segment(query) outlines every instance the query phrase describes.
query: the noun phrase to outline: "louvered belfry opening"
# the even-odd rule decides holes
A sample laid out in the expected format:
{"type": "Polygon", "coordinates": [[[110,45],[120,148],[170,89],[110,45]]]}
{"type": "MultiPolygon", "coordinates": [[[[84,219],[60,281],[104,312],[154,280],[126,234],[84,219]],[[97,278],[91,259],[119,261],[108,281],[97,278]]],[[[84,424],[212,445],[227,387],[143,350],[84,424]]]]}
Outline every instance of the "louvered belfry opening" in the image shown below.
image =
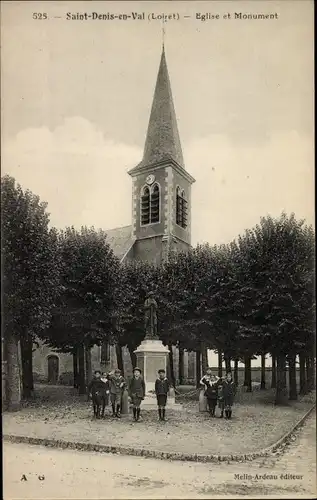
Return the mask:
{"type": "Polygon", "coordinates": [[[185,229],[187,227],[187,223],[188,203],[186,199],[185,200],[185,195],[184,191],[181,191],[180,188],[177,188],[176,199],[176,221],[177,225],[178,225],[185,229]]]}
{"type": "Polygon", "coordinates": [[[151,196],[151,218],[150,216],[151,223],[154,223],[159,222],[159,209],[160,195],[159,188],[157,184],[155,184],[152,189],[151,196]]]}
{"type": "Polygon", "coordinates": [[[151,189],[147,187],[143,188],[141,199],[141,225],[143,226],[151,223],[158,223],[160,218],[160,192],[159,187],[156,183],[151,189]]]}
{"type": "Polygon", "coordinates": [[[150,223],[150,189],[146,186],[143,190],[141,198],[141,223],[142,225],[146,225],[150,223]]]}

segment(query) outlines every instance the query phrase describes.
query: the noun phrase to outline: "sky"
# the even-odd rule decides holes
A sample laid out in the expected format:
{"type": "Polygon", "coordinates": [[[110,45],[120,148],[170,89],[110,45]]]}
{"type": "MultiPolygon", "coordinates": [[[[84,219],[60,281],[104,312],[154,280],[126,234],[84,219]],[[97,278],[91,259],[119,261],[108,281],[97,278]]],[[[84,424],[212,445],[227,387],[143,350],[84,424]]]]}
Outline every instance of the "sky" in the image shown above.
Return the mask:
{"type": "Polygon", "coordinates": [[[196,179],[192,193],[192,242],[227,243],[268,213],[276,217],[284,210],[312,223],[314,219],[313,138],[313,2],[306,0],[236,2],[198,2],[2,2],[1,44],[2,48],[2,174],[9,173],[25,188],[29,188],[47,202],[52,224],[58,227],[87,225],[105,229],[131,224],[131,179],[126,172],[141,160],[162,46],[162,24],[159,19],[148,20],[148,14],[173,13],[180,19],[166,21],[165,48],[186,168],[196,179]],[[132,13],[145,13],[145,20],[80,21],[66,20],[66,13],[132,13]],[[278,13],[278,20],[242,20],[221,18],[227,13],[278,13]],[[195,18],[197,13],[219,14],[220,19],[202,21],[195,18]],[[46,12],[48,20],[32,20],[33,12],[46,12]]]}

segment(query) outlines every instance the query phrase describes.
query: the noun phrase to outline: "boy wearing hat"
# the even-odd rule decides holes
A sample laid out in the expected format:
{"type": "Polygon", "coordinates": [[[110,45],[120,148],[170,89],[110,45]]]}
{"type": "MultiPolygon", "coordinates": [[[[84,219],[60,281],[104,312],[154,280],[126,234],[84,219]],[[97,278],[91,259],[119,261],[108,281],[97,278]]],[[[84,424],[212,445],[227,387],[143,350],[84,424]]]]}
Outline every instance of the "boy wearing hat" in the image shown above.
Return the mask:
{"type": "Polygon", "coordinates": [[[122,397],[123,392],[126,385],[124,378],[121,376],[121,372],[119,369],[115,369],[114,372],[110,372],[108,376],[109,383],[110,389],[110,396],[113,414],[113,418],[114,417],[120,418],[121,403],[122,397]]]}
{"type": "Polygon", "coordinates": [[[133,406],[133,417],[135,421],[138,421],[140,416],[140,407],[141,403],[145,396],[145,384],[144,380],[141,376],[141,369],[135,366],[133,376],[129,383],[129,395],[131,399],[133,406]]]}
{"type": "Polygon", "coordinates": [[[88,386],[88,401],[91,396],[93,405],[94,417],[99,419],[101,416],[104,417],[105,407],[107,403],[106,388],[105,384],[101,381],[101,373],[98,369],[94,372],[94,376],[88,386]]]}
{"type": "Polygon", "coordinates": [[[170,385],[165,375],[165,369],[161,369],[157,371],[159,376],[157,379],[155,383],[155,391],[157,398],[158,410],[159,416],[159,420],[165,421],[165,409],[167,401],[167,397],[169,390],[170,385]]]}
{"type": "Polygon", "coordinates": [[[231,372],[227,372],[225,380],[224,380],[222,385],[223,391],[223,395],[225,414],[225,418],[227,419],[231,419],[232,413],[232,408],[236,391],[236,388],[234,383],[232,379],[232,376],[231,372]]]}

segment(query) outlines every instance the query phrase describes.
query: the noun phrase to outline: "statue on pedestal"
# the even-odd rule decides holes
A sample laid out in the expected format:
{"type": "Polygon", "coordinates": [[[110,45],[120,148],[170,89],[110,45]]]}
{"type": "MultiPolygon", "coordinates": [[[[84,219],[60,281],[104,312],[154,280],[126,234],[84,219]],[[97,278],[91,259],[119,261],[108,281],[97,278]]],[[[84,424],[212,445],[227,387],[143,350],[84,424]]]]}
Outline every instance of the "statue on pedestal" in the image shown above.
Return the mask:
{"type": "Polygon", "coordinates": [[[144,318],[144,326],[146,334],[145,339],[157,339],[157,312],[158,306],[156,301],[154,297],[154,292],[149,292],[144,304],[145,315],[144,318]]]}

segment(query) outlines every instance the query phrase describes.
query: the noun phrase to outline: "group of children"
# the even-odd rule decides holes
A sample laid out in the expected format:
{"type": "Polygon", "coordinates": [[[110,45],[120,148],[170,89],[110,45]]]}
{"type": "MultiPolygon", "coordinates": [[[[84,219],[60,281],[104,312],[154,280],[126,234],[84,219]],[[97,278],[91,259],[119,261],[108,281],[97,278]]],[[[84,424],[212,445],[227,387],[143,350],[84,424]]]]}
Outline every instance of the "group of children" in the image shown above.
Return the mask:
{"type": "MultiPolygon", "coordinates": [[[[127,384],[119,369],[106,373],[101,374],[99,370],[95,370],[94,377],[88,387],[88,400],[91,396],[93,404],[94,414],[96,418],[104,417],[105,408],[109,403],[109,394],[112,407],[112,411],[113,417],[120,418],[123,392],[128,388],[128,394],[133,407],[133,417],[134,421],[138,421],[140,417],[140,407],[146,393],[145,382],[141,375],[141,369],[135,366],[133,375],[128,384],[127,384]]],[[[232,413],[232,409],[235,393],[235,386],[230,371],[226,374],[225,378],[219,378],[212,374],[212,370],[208,368],[200,383],[205,388],[204,395],[206,397],[210,415],[215,418],[215,412],[217,404],[221,412],[220,418],[223,418],[225,412],[225,418],[231,419],[232,413]]],[[[158,372],[158,377],[155,383],[155,392],[157,401],[159,420],[165,421],[165,409],[170,385],[165,375],[165,370],[161,368],[158,372]]]]}
{"type": "Polygon", "coordinates": [[[223,418],[225,412],[225,418],[231,419],[232,413],[232,408],[236,391],[231,372],[228,372],[224,378],[220,378],[212,374],[212,371],[209,367],[200,382],[205,388],[204,394],[207,400],[208,409],[211,416],[215,418],[215,412],[217,404],[221,412],[220,418],[223,418]]]}
{"type": "MultiPolygon", "coordinates": [[[[144,399],[146,391],[144,380],[141,375],[141,368],[135,367],[133,372],[133,376],[127,384],[119,369],[117,369],[109,373],[102,373],[98,370],[95,371],[94,376],[88,387],[88,400],[90,396],[93,402],[94,416],[97,418],[103,417],[105,412],[105,408],[109,403],[109,394],[112,407],[112,411],[113,417],[120,418],[121,414],[121,408],[123,392],[128,388],[128,394],[133,407],[133,417],[134,421],[138,421],[140,417],[140,409],[141,403],[144,399]]],[[[167,397],[170,386],[165,374],[165,370],[161,368],[158,372],[158,377],[155,383],[155,391],[157,400],[159,419],[165,421],[165,409],[167,401],[167,397]]]]}

